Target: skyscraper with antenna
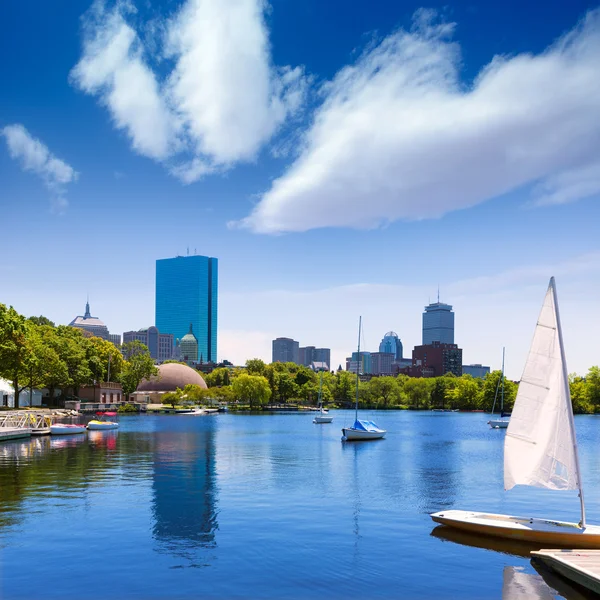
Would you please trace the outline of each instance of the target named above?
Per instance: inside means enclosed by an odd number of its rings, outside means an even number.
[[[451,305],[440,302],[439,295],[439,285],[438,292],[437,301],[426,306],[423,314],[422,345],[428,345],[437,342],[448,344],[454,344],[454,313]]]

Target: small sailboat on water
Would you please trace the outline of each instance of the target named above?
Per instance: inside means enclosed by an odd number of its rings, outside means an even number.
[[[358,347],[356,373],[356,389],[355,412],[355,421],[352,427],[346,427],[342,429],[343,436],[341,441],[354,441],[379,439],[384,438],[386,434],[386,430],[379,428],[373,421],[359,420],[358,416],[359,378],[361,323],[361,319],[359,316],[359,326]]]
[[[568,378],[554,278],[551,278],[535,331],[506,434],[504,452],[504,489],[509,490],[517,484],[559,490],[579,490],[581,517],[579,524],[552,520],[457,510],[442,511],[430,515],[435,522],[476,533],[543,544],[550,548],[555,545],[579,548],[600,548],[600,526],[588,525],[586,521],[583,491]]]
[[[313,420],[313,423],[318,424],[332,423],[334,417],[328,414],[328,410],[323,408],[322,396],[323,374],[321,370],[320,377],[319,389],[318,398],[318,405],[319,411]]]
[[[503,429],[507,428],[509,423],[509,419],[505,418],[504,409],[504,376],[505,354],[505,350],[503,347],[502,360],[502,371],[501,378],[498,382],[499,387],[501,384],[501,396],[500,419],[491,419],[488,423],[492,429]],[[498,385],[496,389],[496,394],[494,400],[494,404],[492,408],[492,413],[493,415],[496,402],[498,391]]]

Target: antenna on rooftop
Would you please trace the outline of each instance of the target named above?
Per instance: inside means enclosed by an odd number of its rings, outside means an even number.
[[[438,284],[437,301],[439,305],[440,299],[440,291],[439,282]]]
[[[187,256],[189,256],[189,245],[187,248]]]

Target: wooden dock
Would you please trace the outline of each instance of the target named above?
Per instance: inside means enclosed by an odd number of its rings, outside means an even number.
[[[554,549],[544,549],[537,551],[531,551],[532,560],[537,560],[556,573],[596,594],[600,594],[600,550]]]
[[[0,427],[0,441],[5,441],[22,438],[27,438],[31,436],[31,429],[22,427]]]

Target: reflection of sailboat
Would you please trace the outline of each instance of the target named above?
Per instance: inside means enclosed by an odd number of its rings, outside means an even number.
[[[355,421],[353,426],[342,429],[343,434],[342,441],[354,441],[380,439],[386,435],[386,430],[381,429],[373,421],[358,420],[359,375],[360,370],[359,366],[361,362],[360,348],[361,326],[361,318],[359,318],[359,327],[358,346],[356,370],[356,390],[355,413]]]
[[[318,400],[319,414],[317,414],[313,420],[313,423],[319,424],[324,423],[331,423],[333,419],[333,416],[329,415],[327,410],[323,406],[322,395],[323,373],[321,370],[320,377]]]
[[[542,519],[455,510],[444,511],[432,514],[432,519],[439,523],[477,533],[546,544],[584,548],[600,548],[600,526],[586,526],[583,494],[569,386],[554,279],[551,278],[524,370],[505,440],[504,465],[505,488],[510,489],[518,484],[557,490],[579,490],[581,520],[579,524]]]
[[[507,428],[509,423],[509,419],[504,418],[504,374],[505,354],[505,350],[503,347],[502,362],[502,373],[501,378],[499,381],[499,386],[501,383],[501,394],[500,417],[499,419],[491,419],[488,423],[490,427],[496,429],[500,429]],[[492,414],[493,414],[497,397],[498,387],[496,389],[496,394],[494,400],[494,404],[492,408]]]

